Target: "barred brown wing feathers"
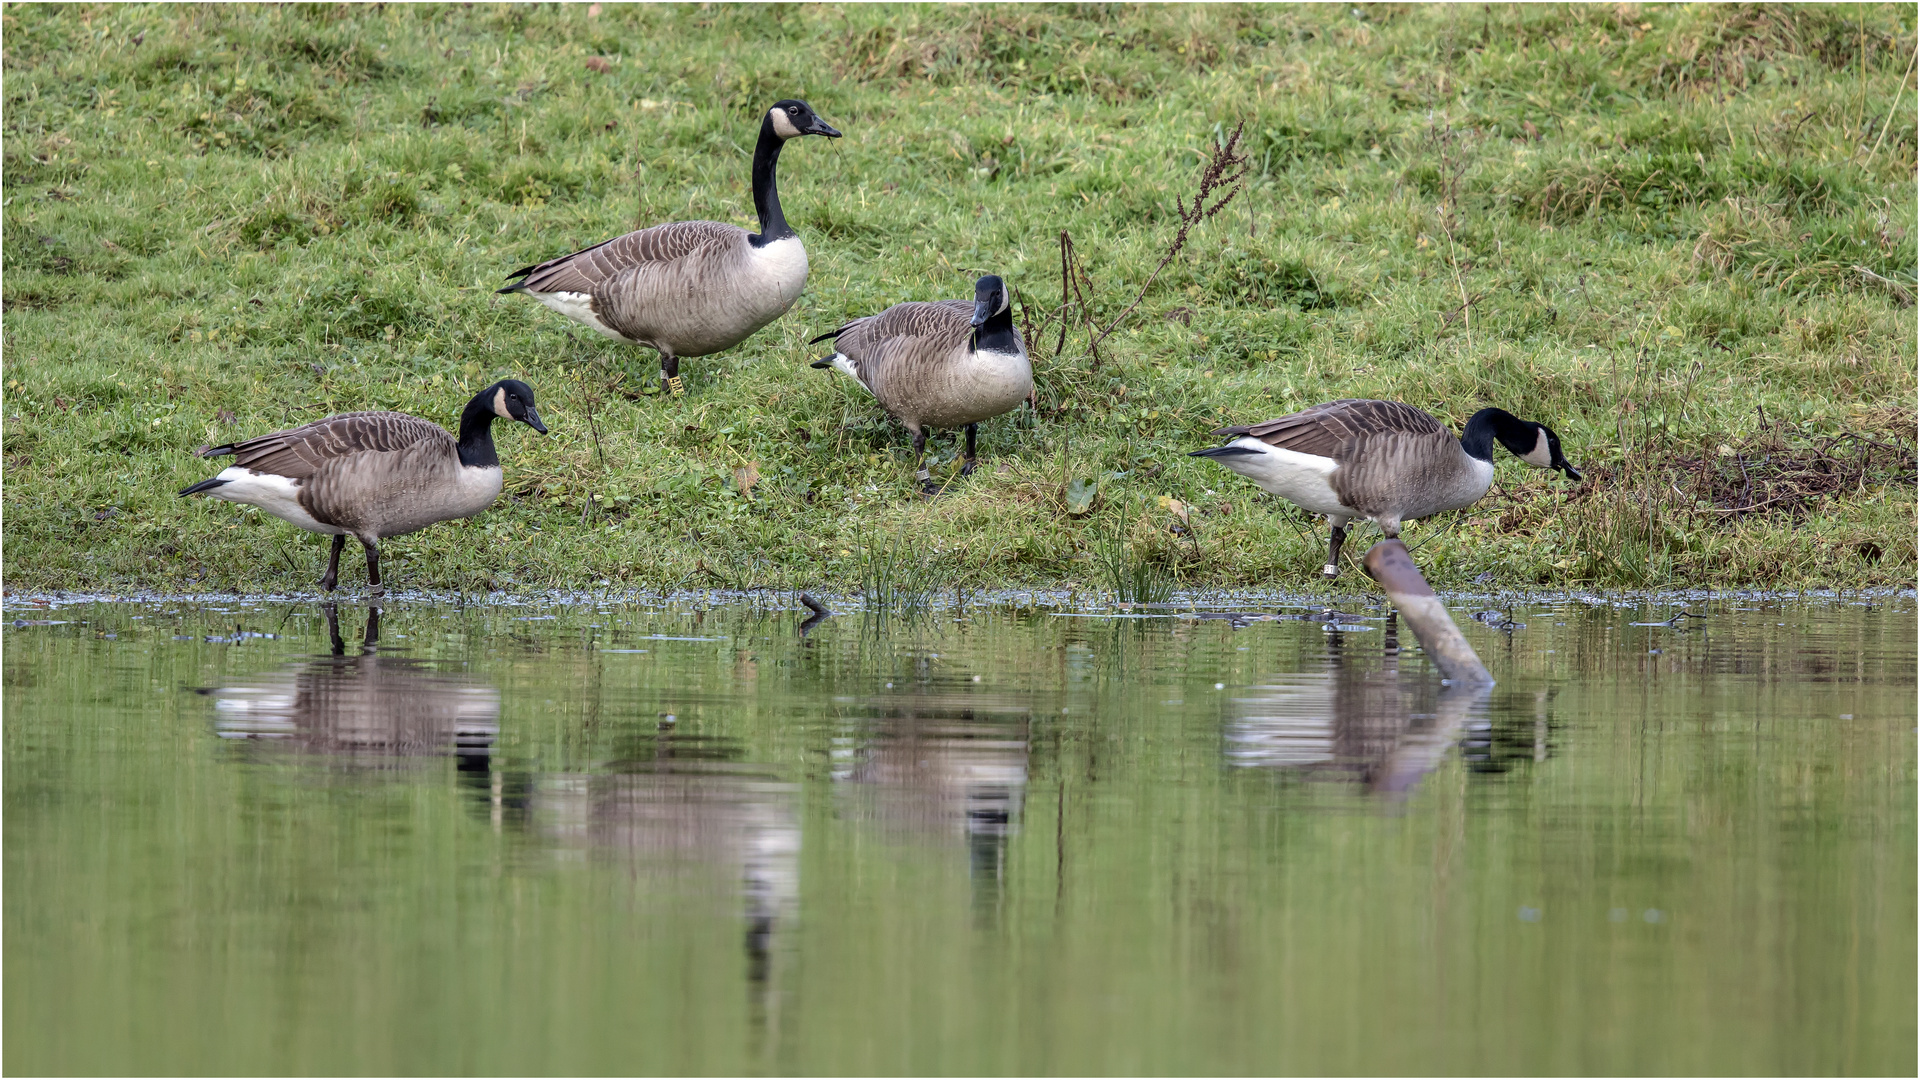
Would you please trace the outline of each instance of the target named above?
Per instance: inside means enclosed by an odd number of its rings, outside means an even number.
[[[1420,431],[1379,430],[1349,439],[1335,455],[1341,466],[1328,479],[1342,503],[1369,516],[1403,512],[1416,493],[1448,489],[1456,483],[1460,453],[1453,437],[1435,423],[1434,430]]]
[[[590,293],[625,270],[644,265],[674,262],[705,248],[716,246],[745,234],[738,226],[706,221],[689,221],[664,224],[633,232],[529,268],[521,285],[530,291]]]
[[[901,369],[931,356],[942,356],[967,339],[971,331],[972,301],[903,302],[875,315],[850,323],[835,341],[837,350],[852,360],[863,382],[871,387],[876,377],[897,376]]]
[[[424,438],[398,447],[363,446],[328,458],[300,490],[301,505],[319,521],[351,529],[356,534],[395,535],[418,528],[419,523],[393,531],[396,516],[405,518],[409,509],[416,513],[431,506],[438,494],[457,482],[454,476],[461,468],[453,440],[448,436],[444,443]],[[441,518],[429,512],[423,515],[428,522]],[[402,414],[384,414],[410,419]]]
[[[973,304],[967,301],[938,301],[934,302],[910,302],[895,305],[877,315],[851,322],[836,341],[845,353],[848,348],[863,351],[871,350],[885,343],[901,339],[927,339],[937,345],[964,339],[970,330]]]
[[[454,438],[436,423],[406,414],[386,410],[335,415],[303,426],[250,439],[234,445],[235,464],[252,471],[300,479],[310,478],[326,464],[358,453],[399,451],[425,442],[442,443],[451,450]]]
[[[1382,436],[1447,436],[1446,428],[1425,412],[1399,402],[1345,399],[1318,405],[1290,415],[1247,426],[1219,429],[1218,435],[1256,437],[1277,448],[1331,458],[1343,458],[1342,448]]]

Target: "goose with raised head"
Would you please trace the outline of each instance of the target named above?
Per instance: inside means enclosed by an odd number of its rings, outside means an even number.
[[[544,435],[547,430],[536,410],[533,392],[525,383],[508,378],[475,395],[463,410],[457,438],[432,421],[399,412],[373,411],[335,415],[299,427],[196,451],[202,457],[234,456],[236,462],[214,477],[180,490],[179,496],[200,494],[257,507],[300,528],[334,537],[321,589],[331,591],[337,583],[339,559],[347,536],[357,538],[365,548],[369,587],[380,592],[379,541],[413,532],[436,522],[473,516],[490,507],[503,488],[503,473],[491,435],[495,418],[522,422]]]
[[[1559,470],[1576,482],[1581,476],[1563,455],[1559,438],[1546,424],[1522,420],[1499,408],[1484,408],[1472,415],[1458,439],[1433,416],[1403,403],[1375,400],[1338,400],[1254,425],[1220,428],[1214,434],[1229,437],[1224,445],[1194,452],[1251,479],[1258,486],[1330,521],[1330,552],[1324,575],[1335,577],[1348,521],[1365,517],[1379,524],[1389,539],[1399,537],[1401,523],[1472,505],[1486,494],[1494,474],[1492,448],[1495,440],[1526,463],[1540,469]]]
[[[836,139],[842,134],[818,117],[804,101],[782,99],[764,114],[752,166],[752,191],[761,230],[756,234],[734,225],[708,221],[670,222],[635,231],[574,253],[512,272],[519,280],[497,292],[524,292],[544,305],[615,340],[652,348],[660,354],[663,389],[678,397],[685,390],[678,372],[680,358],[708,355],[732,347],[784,314],[801,293],[809,270],[803,243],[784,217],[776,186],[776,166],[786,141],[810,134]]]
[[[1011,410],[1033,393],[1032,370],[1023,342],[1013,322],[1008,291],[999,276],[988,275],[977,279],[975,299],[900,303],[876,315],[856,319],[809,342],[832,340],[837,351],[810,366],[840,370],[870,392],[884,409],[912,433],[917,476],[924,486],[931,485],[923,456],[929,428],[965,428],[964,476],[975,469],[977,423]]]

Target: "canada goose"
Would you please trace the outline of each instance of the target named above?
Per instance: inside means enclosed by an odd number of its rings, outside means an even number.
[[[1250,426],[1219,428],[1214,434],[1232,437],[1225,445],[1194,452],[1253,480],[1259,487],[1329,519],[1332,527],[1329,560],[1322,572],[1330,578],[1338,575],[1338,560],[1349,520],[1364,517],[1379,523],[1388,538],[1398,538],[1401,523],[1468,506],[1484,496],[1493,479],[1492,445],[1495,439],[1523,461],[1540,469],[1559,469],[1576,482],[1581,477],[1562,454],[1559,438],[1544,424],[1522,420],[1496,407],[1475,412],[1457,440],[1439,420],[1407,404],[1376,400],[1339,400]]]
[[[654,348],[661,355],[662,387],[678,397],[685,390],[677,371],[680,357],[708,355],[734,346],[786,312],[802,291],[809,271],[805,248],[782,214],[776,186],[776,163],[786,141],[806,134],[837,138],[842,134],[819,118],[804,101],[776,101],[763,118],[752,166],[753,195],[761,229],[757,235],[730,224],[707,221],[669,222],[633,232],[565,256],[512,272],[519,280],[498,293],[526,292],[544,305],[615,340]]]
[[[359,540],[366,551],[369,587],[381,591],[377,549],[382,538],[411,533],[439,521],[472,516],[488,508],[502,490],[503,476],[490,429],[496,417],[519,421],[545,435],[529,386],[508,378],[476,394],[463,411],[457,440],[433,422],[399,412],[373,411],[336,415],[295,428],[197,451],[202,458],[233,454],[237,461],[215,477],[180,490],[179,496],[201,494],[255,506],[300,528],[334,537],[327,569],[319,585],[330,592],[337,584],[339,557],[348,534]]]
[[[928,427],[966,427],[964,476],[975,468],[977,423],[1010,410],[1032,394],[1032,367],[1013,321],[1007,290],[999,276],[988,275],[977,279],[975,300],[899,303],[874,316],[856,319],[808,343],[833,339],[837,352],[812,363],[811,367],[837,369],[855,380],[912,433],[917,476],[925,486],[930,480],[923,459]]]

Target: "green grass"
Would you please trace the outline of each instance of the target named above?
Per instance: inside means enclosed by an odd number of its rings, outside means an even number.
[[[1471,511],[1407,530],[1435,583],[1517,586],[1890,585],[1914,580],[1915,313],[1915,109],[1911,7],[644,7],[147,7],[5,8],[4,459],[7,586],[14,589],[304,590],[318,576],[326,543],[258,513],[172,493],[212,471],[191,449],[340,411],[392,407],[450,423],[469,394],[505,374],[533,384],[553,435],[501,432],[509,495],[481,517],[391,541],[384,560],[396,585],[461,589],[734,584],[859,590],[866,549],[900,535],[956,585],[1100,584],[1098,540],[1114,534],[1188,587],[1315,587],[1322,549],[1301,515],[1189,451],[1223,421],[1249,422],[1333,397],[1396,397],[1457,423],[1486,402],[1553,424],[1589,480],[1577,488],[1503,458],[1495,494]],[[782,199],[813,260],[808,291],[786,317],[730,352],[686,362],[688,398],[644,397],[654,356],[600,339],[523,298],[492,295],[509,270],[648,223],[695,216],[749,224],[748,154],[760,110],[780,96],[803,96],[847,138],[795,144],[782,159]],[[808,369],[807,337],[899,300],[965,296],[979,271],[1003,274],[1033,317],[1040,405],[982,425],[982,469],[931,502],[916,499],[906,436],[845,379]],[[1093,364],[1080,328],[1058,354],[1059,233],[1071,232],[1102,325],[1123,310],[1161,259],[1209,144],[1244,120],[1251,172],[1244,195],[1201,227]],[[1840,477],[1808,449],[1848,432],[1892,447]],[[1799,494],[1757,506],[1752,481],[1796,452]],[[958,471],[951,440],[936,442],[936,477]],[[1183,535],[1163,496],[1191,508]]]

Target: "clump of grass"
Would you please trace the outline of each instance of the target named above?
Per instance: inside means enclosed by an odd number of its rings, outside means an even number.
[[[1143,552],[1130,543],[1122,531],[1116,528],[1095,540],[1090,553],[1098,580],[1112,593],[1117,605],[1164,604],[1171,599],[1175,584],[1173,572],[1156,553]]]
[[[906,531],[902,530],[887,538],[874,536],[861,548],[858,567],[861,597],[867,611],[879,615],[918,616],[927,612],[935,593],[942,585],[941,561],[938,556],[910,542]]]

